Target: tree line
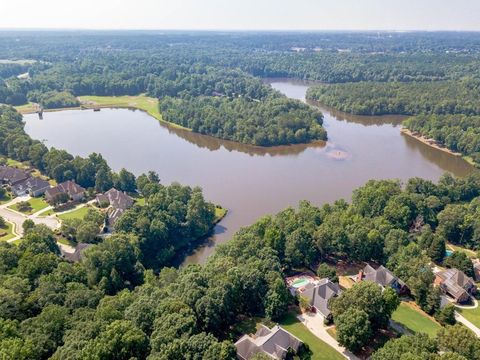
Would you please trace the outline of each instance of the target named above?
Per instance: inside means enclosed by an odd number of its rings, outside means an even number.
[[[461,153],[471,157],[476,163],[480,163],[480,116],[451,115],[419,115],[408,119],[402,124],[412,131],[417,132],[440,143],[453,151]]]
[[[480,103],[477,96],[480,89],[480,81],[471,78],[460,81],[414,82],[407,83],[395,82],[364,82],[328,85],[319,85],[311,87],[307,93],[307,98],[346,112],[361,115],[375,115],[398,114],[408,115],[431,114],[454,114],[475,115],[480,114]]]

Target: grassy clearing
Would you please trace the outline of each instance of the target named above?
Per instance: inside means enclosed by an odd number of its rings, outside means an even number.
[[[14,106],[14,107],[19,113],[24,114],[34,113],[37,112],[38,108],[39,107],[35,104],[30,102],[29,103],[22,105],[18,106]]]
[[[402,325],[407,329],[414,333],[425,333],[432,337],[436,336],[436,334],[441,327],[439,324],[426,314],[412,305],[404,302],[402,302],[395,312],[392,314],[392,319]]]
[[[447,249],[454,250],[452,251],[462,252],[466,254],[469,258],[477,258],[477,255],[475,251],[465,248],[449,243],[447,245]]]
[[[15,233],[14,235],[13,230],[14,225],[8,222],[6,222],[6,227],[4,228],[0,228],[0,232],[1,234],[5,233],[5,235],[0,237],[0,241],[6,241],[11,239],[15,237]]]
[[[42,198],[31,198],[28,202],[30,205],[30,209],[26,211],[20,211],[18,207],[18,203],[12,205],[7,208],[9,208],[16,211],[22,212],[22,213],[30,215],[35,213],[49,206],[49,204]]]
[[[280,323],[281,326],[303,341],[304,343],[308,345],[312,353],[311,360],[344,360],[344,357],[334,349],[310,332],[296,317],[294,313],[289,313]]]
[[[464,309],[456,308],[456,310],[468,320],[475,325],[475,326],[480,327],[480,307],[478,307],[474,309]]]
[[[75,243],[63,237],[60,237],[56,239],[58,241],[56,242],[61,244],[70,246],[75,247]]]
[[[81,96],[79,99],[83,107],[91,108],[98,107],[128,108],[134,108],[142,110],[158,120],[168,124],[173,127],[187,130],[191,130],[176,124],[168,122],[163,119],[158,107],[158,99],[153,98],[142,95],[136,96]]]
[[[221,207],[217,205],[215,208],[215,223],[219,222],[221,220],[225,217],[227,213],[227,209]]]
[[[88,210],[92,208],[87,206],[83,206],[74,210],[61,214],[57,215],[61,220],[74,219],[79,219],[83,220],[88,211]]]

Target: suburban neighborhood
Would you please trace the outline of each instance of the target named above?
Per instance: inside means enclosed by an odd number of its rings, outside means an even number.
[[[105,220],[98,230],[99,235],[107,235],[114,231],[114,224],[123,212],[134,205],[135,200],[126,193],[113,188],[103,193],[96,194],[94,198],[89,197],[87,190],[72,180],[52,185],[51,181],[37,174],[34,169],[26,169],[5,165],[0,165],[0,181],[4,194],[4,199],[0,204],[0,215],[8,225],[8,232],[0,231],[0,240],[14,243],[23,235],[23,224],[27,219],[36,224],[44,224],[59,234],[63,218],[68,219],[78,213],[79,217],[85,213],[84,209],[94,209],[100,213],[104,213]],[[81,252],[92,244],[86,243],[71,243],[62,241],[58,243],[62,254],[68,261],[77,262],[81,259]]]

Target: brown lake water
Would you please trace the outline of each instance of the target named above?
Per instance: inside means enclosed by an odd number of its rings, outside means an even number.
[[[183,184],[202,187],[206,198],[227,208],[230,212],[215,229],[215,234],[186,258],[187,263],[203,262],[214,250],[215,245],[227,241],[241,227],[251,224],[262,215],[275,213],[289,206],[296,206],[300,200],[307,199],[318,206],[342,198],[349,200],[352,190],[360,186],[370,179],[398,178],[402,180],[417,176],[436,181],[445,171],[458,176],[464,176],[474,169],[460,158],[432,148],[414,139],[400,133],[400,124],[403,118],[396,116],[375,117],[353,116],[320,107],[324,115],[324,125],[330,138],[327,143],[271,148],[260,148],[221,140],[187,131],[169,128],[143,112],[123,109],[103,109],[99,112],[76,110],[44,113],[43,121],[34,114],[24,116],[26,132],[33,138],[43,140],[47,146],[66,150],[75,155],[86,156],[93,152],[101,153],[115,171],[124,167],[138,175],[149,170],[156,170],[164,184],[177,181]],[[292,98],[304,100],[308,84],[296,81],[272,80],[272,86]]]

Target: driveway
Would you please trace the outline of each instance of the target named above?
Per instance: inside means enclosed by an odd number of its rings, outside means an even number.
[[[352,360],[360,360],[359,358],[349,351],[339,345],[337,341],[332,337],[327,332],[328,327],[326,327],[321,316],[315,314],[305,313],[297,317],[313,334],[326,343],[332,347],[340,353],[346,358]]]
[[[57,218],[53,216],[45,217],[37,217],[36,214],[30,215],[23,214],[8,208],[10,206],[21,201],[27,201],[31,198],[28,196],[24,196],[22,197],[18,197],[9,202],[4,204],[0,206],[0,214],[3,218],[9,222],[14,224],[14,233],[16,236],[7,242],[12,242],[20,238],[23,234],[23,229],[22,225],[25,220],[30,219],[36,224],[43,224],[52,229],[56,229],[60,226],[60,222]]]
[[[480,337],[480,329],[460,314],[457,312],[455,312],[455,319],[467,327],[475,333],[477,337]]]

